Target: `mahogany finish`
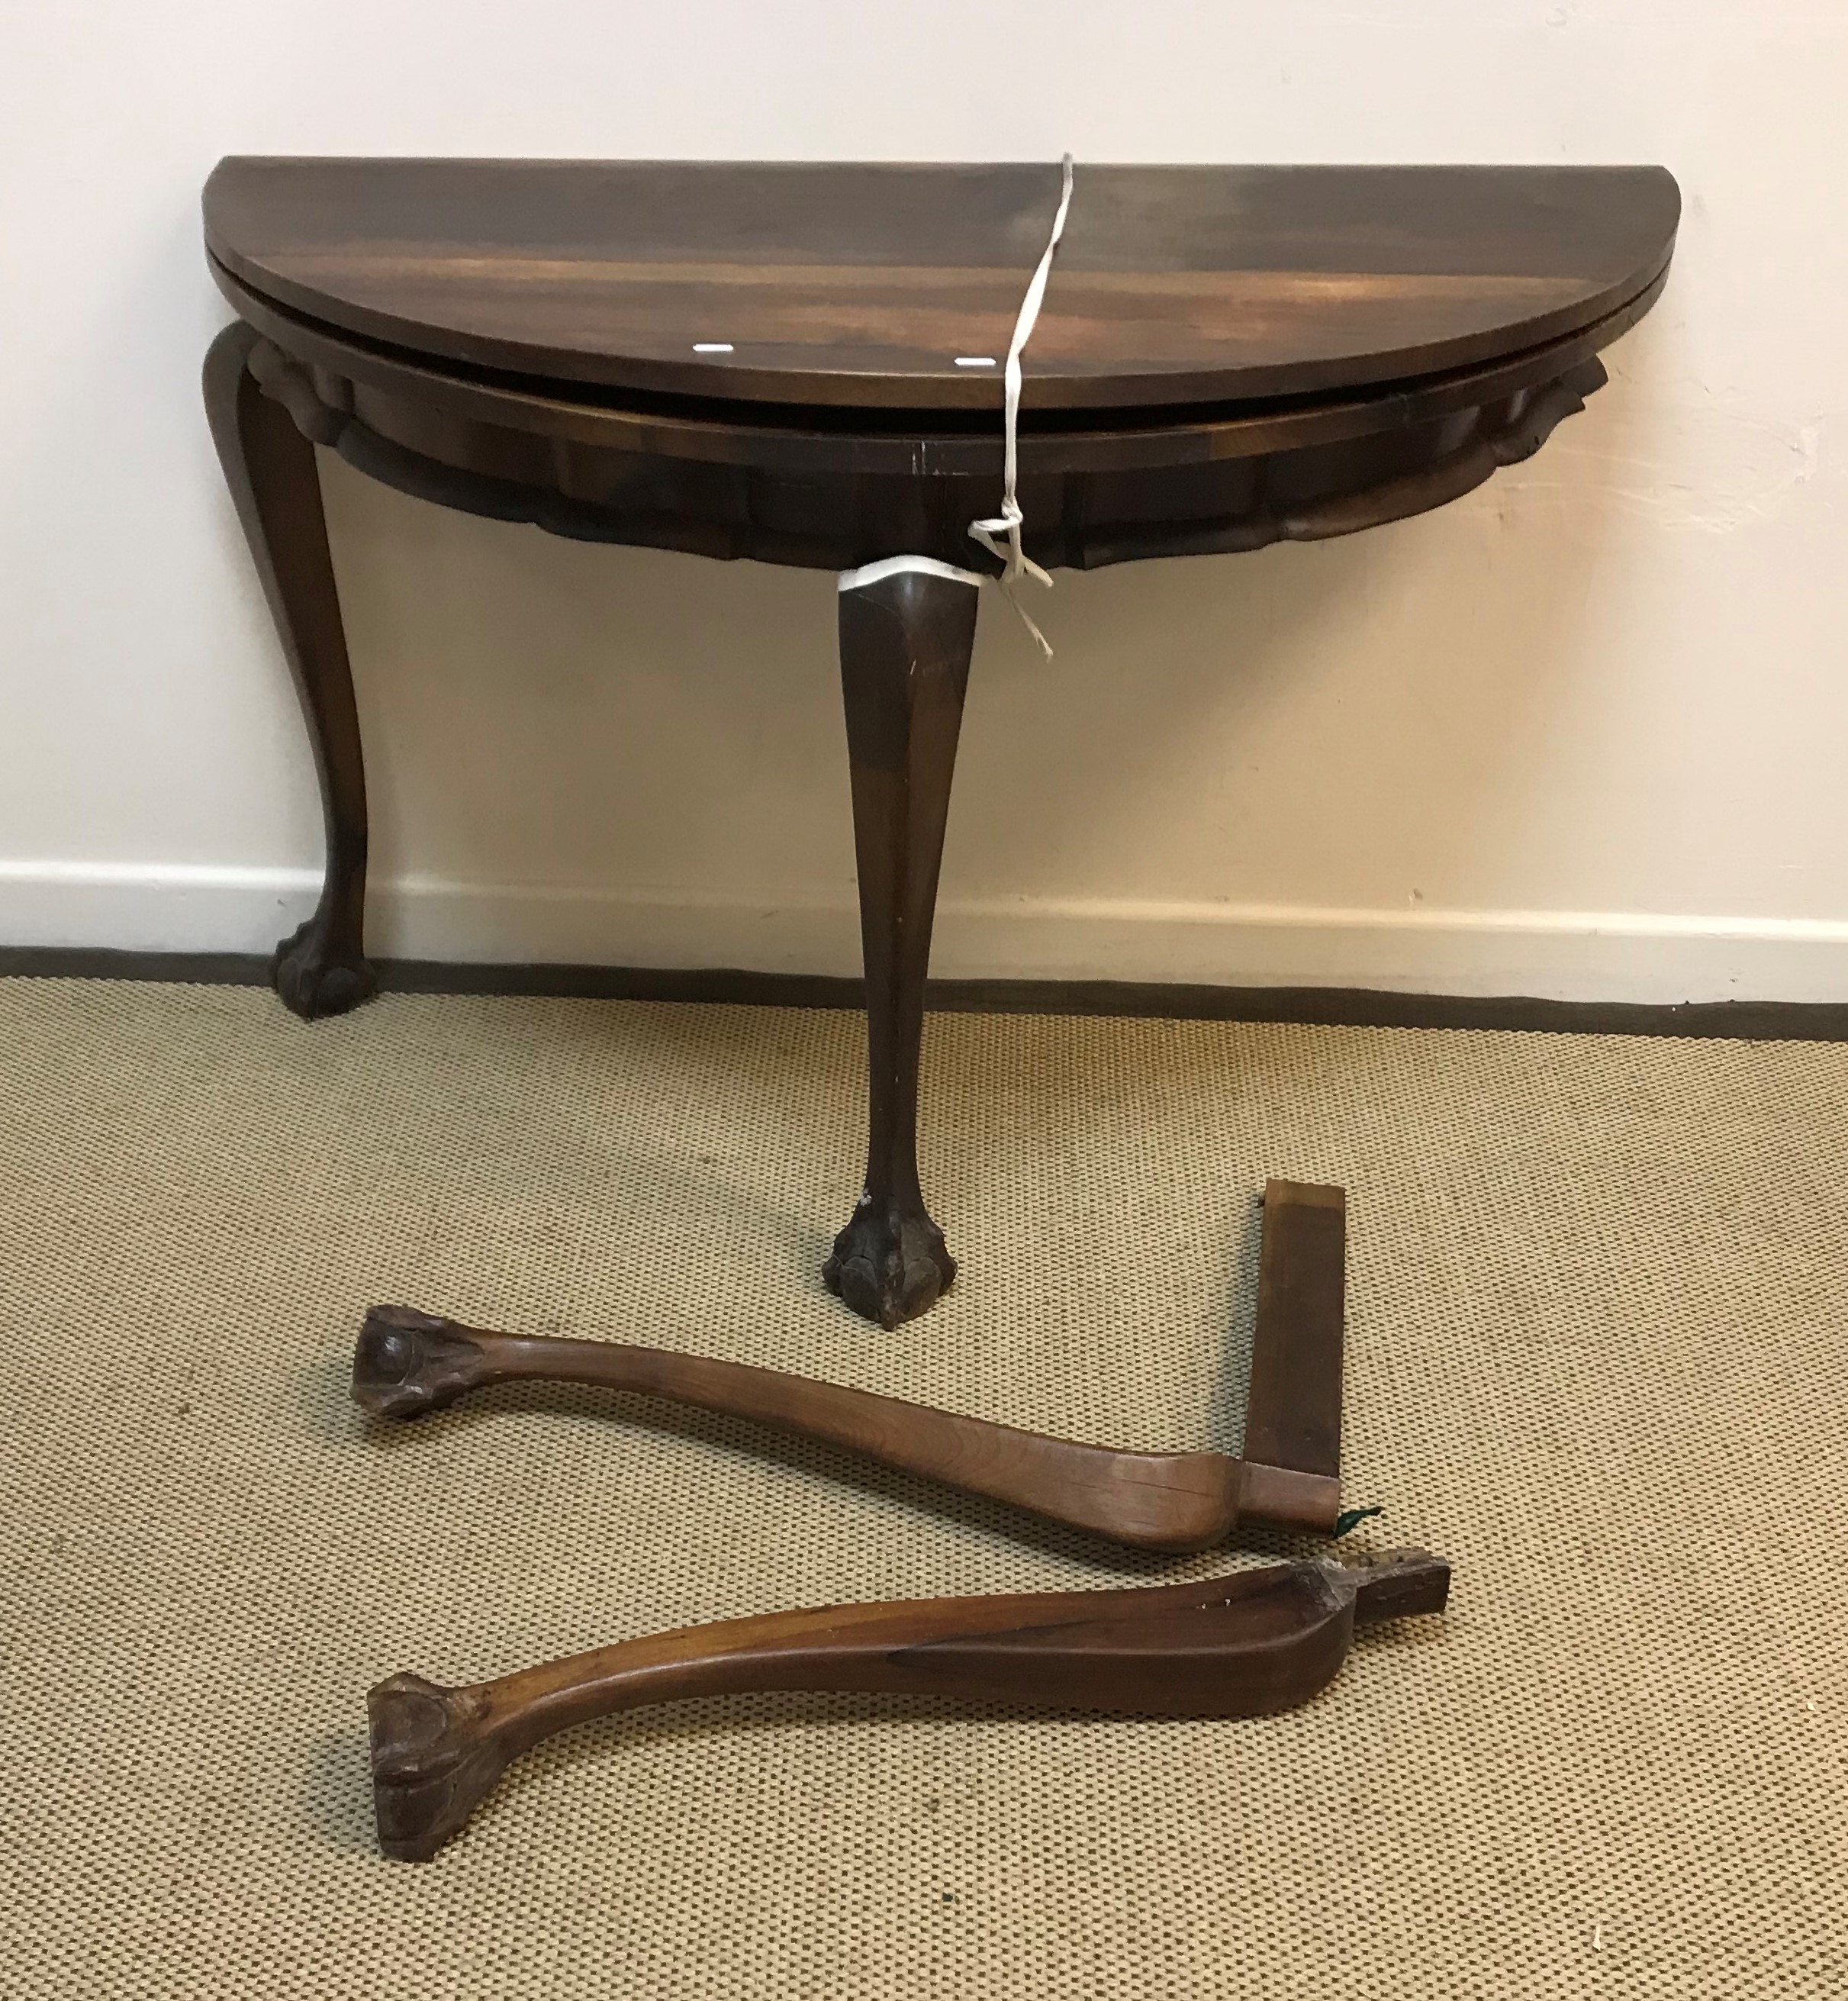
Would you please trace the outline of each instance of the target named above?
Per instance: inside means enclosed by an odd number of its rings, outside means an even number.
[[[1260,1465],[1293,1467],[1334,1481],[1339,1472],[1345,1322],[1346,1202],[1341,1188],[1273,1181],[1266,1185],[1259,1258],[1258,1308],[1248,1392],[1244,1445],[1246,1458]]]
[[[354,1399],[374,1416],[418,1417],[495,1382],[527,1380],[578,1383],[670,1398],[842,1446],[880,1462],[1128,1545],[1169,1551],[1195,1551],[1224,1543],[1242,1519],[1329,1533],[1338,1526],[1344,1249],[1343,1194],[1338,1189],[1273,1181],[1267,1188],[1243,1458],[1212,1452],[1138,1453],[1071,1441],[774,1370],[649,1347],[491,1332],[401,1306],[377,1306],[367,1314],[355,1351]]]
[[[996,411],[999,374],[957,367],[957,357],[1004,356],[1024,283],[1044,247],[1061,183],[1058,165],[231,158],[218,165],[204,191],[207,245],[232,277],[280,305],[351,335],[471,367],[658,395],[888,409]],[[1666,263],[1679,218],[1679,191],[1659,167],[1127,166],[1079,163],[1069,219],[1024,364],[1035,410],[1226,403],[1367,388],[1477,364],[1590,325],[1649,286]],[[729,343],[731,352],[695,353],[694,343]]]
[[[1054,205],[1056,168],[231,158],[207,183],[205,226],[213,274],[244,324],[215,348],[207,389],[228,473],[299,682],[328,806],[328,874],[321,911],[278,955],[277,985],[299,1013],[333,1012],[370,990],[361,943],[365,811],[362,761],[311,454],[283,446],[275,412],[370,475],[437,503],[571,536],[843,571],[902,555],[992,572],[966,524],[998,511],[1002,466],[1000,357]],[[1680,209],[1673,179],[1659,168],[1080,168],[1070,220],[1026,360],[1019,481],[1028,555],[1049,568],[1244,549],[1349,533],[1442,505],[1531,452],[1606,379],[1596,354],[1647,311],[1665,280]],[[842,604],[842,639],[873,1034],[869,1189],[829,1268],[849,1305],[888,1325],[928,1306],[955,1268],[914,1187],[915,1032],[967,649],[949,582],[887,611]],[[915,697],[895,687],[892,661],[915,638],[932,664]]]
[[[953,1281],[957,1267],[924,1203],[916,1164],[916,1110],[926,978],[953,770],[976,626],[978,587],[971,582],[910,570],[839,592],[839,650],[851,776],[868,1018],[870,1147],[863,1190],[824,1268],[824,1282],[860,1315],[891,1329],[926,1309]]]
[[[999,413],[973,419],[915,410],[849,426],[836,412],[662,401],[618,408],[585,402],[571,386],[453,374],[296,318],[217,268],[220,290],[263,339],[252,367],[305,433],[373,478],[420,498],[492,518],[528,521],[564,536],[839,571],[900,554],[923,555],[978,571],[995,567],[965,531],[999,503],[1003,454]],[[1155,556],[1234,552],[1351,533],[1444,505],[1534,451],[1607,380],[1596,353],[1640,319],[1659,294],[1661,278],[1601,321],[1545,345],[1455,374],[1317,401],[1100,413],[1061,425],[1023,412],[1020,485],[1028,553],[1044,566],[1089,569]]]
[[[266,395],[248,362],[259,338],[249,326],[234,322],[213,341],[203,369],[203,392],[214,443],[293,673],[307,724],[323,804],[327,855],[324,888],[314,915],[278,946],[270,968],[272,983],[292,1011],[306,1018],[345,1011],[370,996],[377,982],[361,945],[369,826],[361,742],[344,632],[329,552],[313,445],[281,405]]]
[[[380,1848],[391,1859],[426,1861],[458,1833],[512,1761],[556,1731],[637,1707],[695,1696],[773,1690],[876,1692],[1165,1717],[1250,1717],[1295,1707],[1328,1686],[1345,1662],[1357,1623],[1442,1612],[1447,1603],[1450,1568],[1442,1558],[1407,1550],[1388,1553],[1367,1568],[1303,1561],[1166,1587],[851,1605],[741,1618],[635,1639],[472,1686],[449,1688],[405,1672],[377,1684],[368,1693],[375,1813]]]

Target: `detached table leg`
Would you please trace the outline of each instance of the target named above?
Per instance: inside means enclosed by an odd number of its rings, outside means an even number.
[[[312,918],[278,945],[270,967],[272,981],[287,1006],[304,1019],[342,1012],[366,1000],[376,990],[376,975],[363,954],[363,923],[368,832],[363,755],[349,660],[328,548],[314,447],[282,404],[266,395],[249,366],[259,338],[247,324],[233,323],[215,339],[203,366],[204,399],[217,452],[301,699],[317,767],[326,829],[326,870],[321,896]]]
[[[839,602],[839,645],[851,771],[869,1030],[869,1149],[864,1192],[824,1269],[825,1282],[857,1314],[889,1329],[928,1309],[954,1279],[956,1265],[924,1203],[915,1160],[916,1105],[925,986],[940,865],[979,597],[976,583],[949,569],[908,569],[881,576],[878,565],[843,578]]]

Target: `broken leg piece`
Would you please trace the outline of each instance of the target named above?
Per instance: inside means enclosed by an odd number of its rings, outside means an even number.
[[[1448,1599],[1448,1564],[1421,1551],[1395,1551],[1361,1568],[1307,1560],[1162,1588],[862,1604],[750,1616],[638,1638],[473,1686],[451,1689],[400,1673],[368,1693],[376,1819],[382,1852],[395,1860],[427,1860],[460,1830],[512,1761],[559,1730],[634,1707],[691,1696],[772,1690],[878,1692],[955,1696],[971,1700],[1172,1717],[1244,1718],[1295,1707],[1328,1686],[1346,1660],[1356,1623],[1442,1611]]]
[[[1181,1552],[1221,1543],[1242,1518],[1329,1533],[1338,1519],[1346,1210],[1341,1189],[1273,1181],[1267,1186],[1244,1457],[1210,1452],[1138,1453],[1075,1442],[769,1369],[652,1348],[489,1332],[403,1307],[376,1307],[366,1317],[355,1354],[353,1395],[368,1411],[394,1418],[415,1416],[492,1383],[519,1379],[576,1382],[653,1394],[749,1418],[859,1452],[881,1463],[1135,1547]]]

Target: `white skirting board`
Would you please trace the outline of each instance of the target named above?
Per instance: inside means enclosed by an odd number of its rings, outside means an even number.
[[[1439,994],[1662,1004],[1721,1000],[1838,1001],[1848,998],[1848,921],[1624,913],[1355,909],[1100,899],[961,900],[947,896],[939,911],[931,969],[939,976],[1353,987]],[[780,973],[849,974],[859,970],[857,917],[850,886],[794,901],[589,887],[481,884],[412,877],[375,884],[369,903],[368,948],[379,956],[462,962],[581,963],[683,969],[731,967]],[[262,953],[312,910],[319,877],[310,868],[0,861],[0,945],[183,952]]]

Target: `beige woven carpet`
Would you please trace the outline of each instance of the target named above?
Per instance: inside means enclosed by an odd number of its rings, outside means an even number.
[[[1848,1047],[959,1017],[930,1024],[926,1176],[965,1278],[924,1321],[888,1335],[851,1319],[816,1279],[860,1145],[860,1025],[849,1014],[531,1000],[397,998],[310,1028],[249,990],[0,981],[0,1992],[28,1997],[930,1997],[1821,1996],[1848,1992],[1848,1637],[1843,1541]],[[363,1691],[398,1668],[460,1681],[662,1627],[813,1602],[1152,1581],[1240,1557],[1144,1562],[732,1423],[592,1393],[502,1390],[414,1427],[369,1429],[346,1399],[351,1339],[366,1303],[397,1298],[503,1325],[642,1339],[776,1365],[1123,1446],[1236,1447],[1255,1272],[1254,1195],[1270,1173],[1345,1184],[1352,1237],[1346,1461],[1353,1496],[1388,1507],[1356,1542],[1429,1543],[1457,1565],[1451,1614],[1366,1637],[1334,1687],[1302,1711],[1261,1723],[1144,1722],[822,1696],[687,1703],[577,1732],[517,1767],[465,1837],[427,1868],[384,1863],[371,1844]]]

